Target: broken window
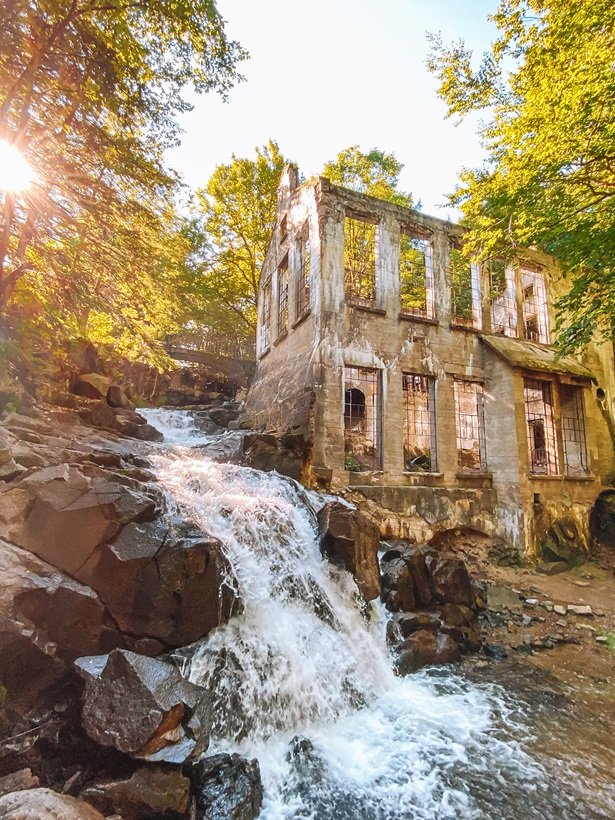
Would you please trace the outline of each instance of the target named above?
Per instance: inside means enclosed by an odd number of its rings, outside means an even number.
[[[422,236],[411,230],[402,227],[400,237],[400,287],[401,313],[430,319],[434,318],[433,256],[432,243],[428,237]]]
[[[344,247],[345,293],[351,303],[367,307],[374,307],[376,303],[376,224],[357,218],[346,217],[344,224]]]
[[[565,469],[568,476],[589,474],[589,464],[586,441],[585,422],[583,404],[583,388],[575,385],[560,385],[561,426]]]
[[[260,352],[263,353],[269,349],[271,337],[271,277],[263,284],[262,295],[262,318],[260,331]]]
[[[435,379],[417,374],[403,373],[402,378],[404,414],[404,437],[403,441],[404,455],[404,469],[411,472],[422,471],[432,471],[436,469],[435,406]]]
[[[456,422],[457,463],[460,470],[470,472],[480,472],[486,469],[485,439],[484,426],[484,398],[482,385],[476,382],[455,379],[454,384],[454,394]]]
[[[466,261],[463,256],[460,247],[455,244],[451,243],[450,251],[449,272],[451,287],[451,323],[458,326],[481,329],[482,325],[480,281],[480,271],[477,265]]]
[[[297,271],[295,290],[295,315],[296,321],[308,312],[310,308],[310,267],[311,263],[309,234],[306,228],[299,242],[298,248]]]
[[[544,273],[540,267],[523,262],[520,269],[524,328],[525,330],[525,338],[546,344],[549,344],[549,331],[547,298]]]
[[[552,384],[546,381],[524,378],[524,391],[529,455],[530,473],[544,475],[558,475],[559,469],[553,403]]]
[[[381,374],[379,370],[354,367],[345,367],[344,418],[345,466],[348,471],[378,470],[382,469],[381,450]]]
[[[491,259],[487,264],[489,280],[490,316],[491,332],[515,338],[518,334],[517,308],[514,272],[503,259]]]
[[[279,338],[287,332],[288,328],[288,255],[286,255],[278,268],[277,276],[278,296],[278,313],[277,336]]]

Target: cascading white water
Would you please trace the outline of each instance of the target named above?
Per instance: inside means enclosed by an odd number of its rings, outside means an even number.
[[[215,693],[216,715],[211,751],[234,751],[259,759],[265,788],[264,818],[400,818],[549,817],[545,770],[510,736],[516,722],[509,707],[494,687],[471,685],[448,670],[397,678],[391,670],[391,660],[385,647],[382,612],[373,604],[367,620],[351,577],[321,558],[312,507],[319,501],[291,482],[276,475],[211,461],[201,453],[176,445],[193,444],[200,436],[190,429],[190,414],[149,411],[148,417],[176,447],[155,455],[159,478],[186,513],[222,542],[239,584],[244,611],[210,634],[193,655],[185,674]],[[568,815],[565,799],[560,801],[560,817],[576,817],[572,807]]]

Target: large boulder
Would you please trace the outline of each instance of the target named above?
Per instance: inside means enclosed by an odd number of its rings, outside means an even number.
[[[81,467],[64,464],[54,467],[43,468],[0,490],[0,538],[5,538],[77,578],[79,571],[90,558],[98,546],[117,535],[125,523],[151,521],[156,513],[156,503],[151,493],[139,491],[94,472],[88,476]]]
[[[408,612],[415,609],[415,596],[411,569],[402,557],[394,557],[390,559],[382,561],[381,598],[387,609],[393,612]]]
[[[440,665],[454,662],[460,660],[460,651],[458,645],[452,637],[446,634],[423,629],[412,633],[403,643],[398,652],[396,668],[399,675],[406,675],[428,665]]]
[[[195,641],[226,621],[239,607],[236,586],[231,568],[224,555],[219,541],[193,528],[177,525],[165,515],[151,522],[132,522],[126,525],[112,542],[104,544],[96,553],[92,561],[81,569],[81,575],[99,594],[122,631],[135,635],[155,638],[167,647],[178,647]]]
[[[99,399],[106,398],[108,390],[111,385],[111,380],[107,377],[97,373],[88,373],[78,376],[75,380],[73,386],[73,392],[78,395],[92,399]]]
[[[68,577],[34,555],[0,539],[0,676],[9,698],[21,704],[35,703],[43,690],[55,683],[66,674],[71,662],[80,655],[106,652],[122,643],[122,637],[114,627],[97,595],[89,588]]]
[[[76,669],[85,682],[82,713],[82,724],[88,735],[102,746],[112,746],[125,754],[157,761],[181,763],[190,757],[197,757],[207,748],[212,721],[212,702],[209,692],[183,679],[176,666],[158,659],[146,657],[127,650],[116,649],[108,655],[80,658],[75,663]]]
[[[430,553],[425,557],[425,565],[429,574],[431,590],[435,599],[442,604],[451,603],[472,606],[474,602],[474,598],[470,576],[464,563],[461,559],[448,555],[434,555]]]
[[[135,412],[136,407],[119,385],[110,384],[106,394],[107,403],[113,408],[120,408]]]
[[[195,820],[253,820],[259,815],[262,805],[263,793],[259,765],[256,759],[249,760],[236,754],[219,754],[199,761],[192,769],[191,777],[196,794],[195,809]]]
[[[348,570],[354,577],[360,591],[366,600],[373,600],[380,595],[380,577],[378,561],[378,554],[380,533],[378,527],[357,510],[339,501],[326,502],[317,514],[321,541],[321,550],[333,561]]]
[[[103,815],[87,803],[68,795],[60,794],[45,788],[38,788],[16,792],[0,797],[0,820],[104,820]]]
[[[152,765],[138,769],[128,778],[106,781],[90,785],[79,796],[107,815],[118,815],[124,820],[148,820],[155,817],[184,816],[188,808],[190,785],[190,780],[182,774],[178,768],[161,765]]]
[[[590,531],[593,538],[600,543],[611,548],[615,547],[615,489],[606,489],[599,494],[590,513]]]

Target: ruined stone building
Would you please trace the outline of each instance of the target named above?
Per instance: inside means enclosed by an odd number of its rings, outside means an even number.
[[[311,445],[304,473],[307,484],[330,488],[358,501],[378,522],[384,534],[424,541],[447,529],[465,527],[498,537],[531,559],[551,561],[588,550],[588,512],[600,488],[613,470],[612,415],[615,387],[612,344],[591,345],[578,357],[557,357],[553,345],[553,303],[566,287],[554,260],[536,251],[521,252],[512,264],[498,258],[483,266],[465,264],[459,251],[462,229],[454,224],[385,201],[337,187],[321,177],[298,186],[297,169],[289,165],[280,184],[277,221],[261,276],[257,348],[257,370],[245,407],[254,428],[306,436]]]

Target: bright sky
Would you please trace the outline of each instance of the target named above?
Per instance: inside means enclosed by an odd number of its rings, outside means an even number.
[[[374,147],[393,152],[405,166],[399,186],[421,201],[424,212],[445,218],[456,214],[443,207],[462,167],[479,165],[482,157],[474,124],[456,125],[445,117],[445,107],[436,94],[436,81],[424,65],[429,48],[425,33],[441,31],[445,44],[461,37],[478,55],[487,49],[496,32],[486,18],[498,6],[495,0],[237,0],[218,0],[218,9],[227,22],[228,36],[239,41],[251,56],[240,68],[247,80],[231,91],[227,104],[212,94],[194,99],[194,110],[183,117],[183,145],[169,153],[172,166],[181,172],[190,188],[203,187],[216,165],[230,161],[232,155],[253,157],[255,147],[275,138],[284,154],[296,162],[306,178],[320,172],[325,162],[350,145],[359,144],[364,151]]]

